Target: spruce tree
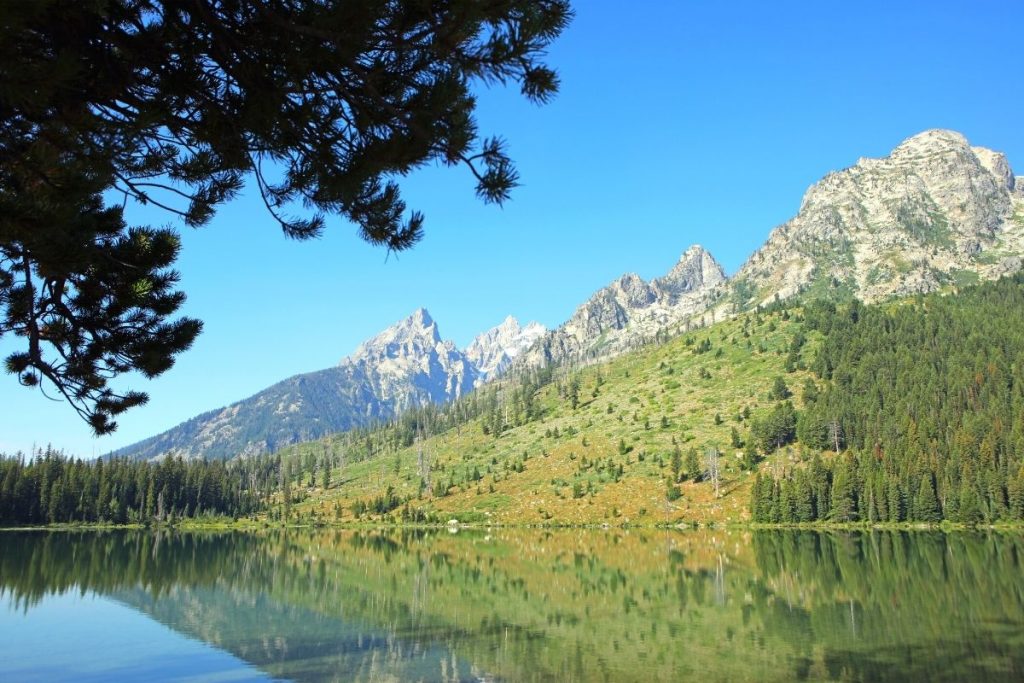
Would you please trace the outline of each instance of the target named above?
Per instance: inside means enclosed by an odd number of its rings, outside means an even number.
[[[849,460],[844,458],[837,464],[834,474],[831,493],[832,503],[830,519],[836,522],[850,522],[857,521],[858,517],[856,493],[856,485],[853,470]]]
[[[703,469],[696,449],[691,447],[685,454],[685,467],[686,475],[688,479],[695,482],[700,481],[703,477]]]
[[[774,381],[770,394],[770,398],[774,400],[784,400],[792,396],[791,392],[783,377],[778,375]]]
[[[1016,473],[1017,474],[1009,479],[1008,486],[1009,515],[1012,520],[1020,520],[1024,519],[1024,467]]]
[[[758,453],[752,437],[747,437],[743,450],[743,458],[742,462],[743,468],[748,471],[752,471],[756,470],[759,459]]]
[[[942,518],[932,481],[931,474],[922,477],[918,492],[915,501],[915,519],[919,521],[930,522],[939,522]]]

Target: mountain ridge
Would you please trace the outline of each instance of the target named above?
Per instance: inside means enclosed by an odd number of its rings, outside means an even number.
[[[547,331],[544,326],[536,322],[531,322],[522,327],[516,318],[510,315],[501,324],[478,335],[463,351],[466,356],[477,368],[479,373],[478,386],[493,378],[500,376],[506,371],[516,357],[531,347]]]
[[[889,297],[935,291],[947,285],[999,277],[1019,270],[1024,252],[1024,184],[1014,175],[1004,154],[969,144],[963,134],[934,128],[905,139],[885,158],[860,158],[852,167],[828,173],[805,192],[796,216],[772,230],[764,244],[756,250],[729,281],[730,302],[737,308],[783,299],[813,290],[843,290],[868,303]]]
[[[255,394],[224,407],[206,411],[159,434],[110,453],[105,456],[156,459],[169,456],[221,458],[226,459],[275,451],[283,446],[393,418],[411,407],[457,399],[474,388],[480,381],[481,371],[452,341],[442,339],[437,325],[425,308],[418,308],[410,315],[361,343],[352,354],[341,359],[337,366],[295,375],[280,381]],[[514,356],[523,346],[514,334],[502,336],[501,354]],[[501,373],[496,366],[488,371]],[[481,336],[500,329],[500,325]],[[532,335],[537,328],[528,326]]]
[[[627,273],[594,293],[589,299],[578,307],[569,320],[547,334],[516,362],[522,366],[543,366],[565,362],[607,357],[640,345],[663,329],[692,317],[707,308],[710,302],[709,297],[716,287],[726,281],[725,271],[709,252],[699,245],[691,245],[667,274],[647,282],[635,273]]]
[[[129,454],[134,449],[155,458],[162,453],[227,457],[267,451],[289,443],[394,417],[409,407],[455,399],[505,373],[566,363],[585,363],[630,351],[663,334],[719,321],[760,305],[797,296],[862,299],[867,302],[969,284],[1020,270],[1024,253],[1024,185],[1002,153],[971,145],[961,133],[934,128],[905,139],[884,158],[859,158],[853,166],[828,173],[805,192],[796,216],[775,228],[731,278],[708,251],[699,245],[690,246],[666,274],[648,281],[630,272],[594,292],[563,324],[549,331],[534,322],[523,327],[512,317],[478,336],[463,351],[441,337],[436,324],[424,307],[366,341],[335,367],[286,379],[247,399],[203,414],[178,426],[198,445],[185,448],[167,432],[114,453]],[[277,428],[249,430],[245,440],[235,436],[238,420],[254,410],[256,420],[281,420]],[[267,411],[273,397],[276,409]]]

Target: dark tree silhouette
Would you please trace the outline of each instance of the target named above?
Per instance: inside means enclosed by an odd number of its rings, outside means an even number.
[[[121,203],[108,203],[113,194],[162,208],[194,227],[208,223],[219,205],[237,195],[247,177],[286,236],[303,240],[320,234],[329,215],[354,221],[363,239],[392,251],[410,248],[422,235],[423,217],[403,202],[395,179],[430,162],[467,166],[482,201],[501,203],[517,183],[517,173],[499,137],[480,137],[474,115],[473,83],[517,83],[526,98],[543,103],[557,91],[558,76],[540,60],[572,16],[567,0],[332,1],[326,0],[42,0],[30,3],[0,3],[0,331],[26,339],[25,348],[6,359],[6,368],[28,386],[51,385],[101,434],[115,429],[114,416],[148,398],[137,391],[115,392],[107,382],[130,369],[151,377],[166,370],[202,329],[199,321],[173,317],[184,299],[172,269],[179,243],[173,231],[125,225]]]

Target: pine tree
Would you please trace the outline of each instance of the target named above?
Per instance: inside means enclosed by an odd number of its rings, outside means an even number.
[[[968,524],[978,524],[984,521],[984,517],[981,507],[979,497],[973,483],[965,479],[962,481],[959,498],[959,521]]]
[[[756,470],[759,459],[759,457],[753,438],[748,438],[744,446],[742,464],[744,470],[751,471]]]
[[[903,493],[896,478],[892,477],[887,481],[886,488],[886,496],[888,512],[888,521],[893,522],[900,522],[906,520],[905,513],[906,507],[904,501]]]
[[[1020,520],[1024,519],[1024,467],[1017,474],[1009,479],[1008,486],[1009,515],[1012,520]]]
[[[798,470],[794,477],[794,487],[792,496],[793,500],[794,521],[799,522],[810,522],[815,520],[815,515],[812,489],[805,470]]]
[[[558,75],[542,61],[549,45],[566,28],[572,14],[567,0],[511,0],[503,2],[193,2],[189,0],[122,2],[39,2],[6,11],[0,30],[4,124],[0,130],[0,264],[17,263],[17,269],[0,268],[0,333],[13,332],[25,339],[23,349],[7,356],[7,367],[26,387],[50,383],[99,435],[116,429],[115,416],[147,400],[139,391],[114,392],[107,381],[131,370],[150,377],[164,373],[200,332],[200,321],[173,317],[185,299],[172,269],[180,244],[175,230],[126,225],[121,197],[163,209],[192,228],[205,224],[248,183],[287,236],[303,240],[321,234],[328,216],[342,216],[356,225],[362,238],[391,252],[412,247],[423,235],[423,215],[407,209],[397,179],[432,162],[468,167],[484,202],[503,203],[519,179],[501,138],[479,138],[472,87],[479,83],[516,83],[526,99],[543,104],[558,91]]]
[[[769,396],[771,400],[784,400],[791,397],[792,393],[782,376],[778,376],[774,381]]]
[[[915,501],[915,517],[917,521],[932,522],[939,522],[942,518],[932,481],[931,474],[922,477],[919,489]]]
[[[854,479],[853,469],[849,460],[844,458],[837,465],[832,484],[832,506],[830,516],[831,520],[837,522],[848,522],[857,521],[858,517],[856,493],[856,483]]]
[[[568,396],[572,410],[576,410],[579,404],[580,384],[581,386],[579,375],[573,375],[570,381],[568,391]]]
[[[702,480],[703,471],[696,448],[689,448],[685,455],[685,469],[687,478],[692,481],[696,482]]]

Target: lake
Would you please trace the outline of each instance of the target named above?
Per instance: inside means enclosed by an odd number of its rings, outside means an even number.
[[[846,532],[577,530],[345,531],[230,533],[12,531],[0,533],[0,681],[260,681],[555,681],[1024,680],[1024,537],[997,533]]]

